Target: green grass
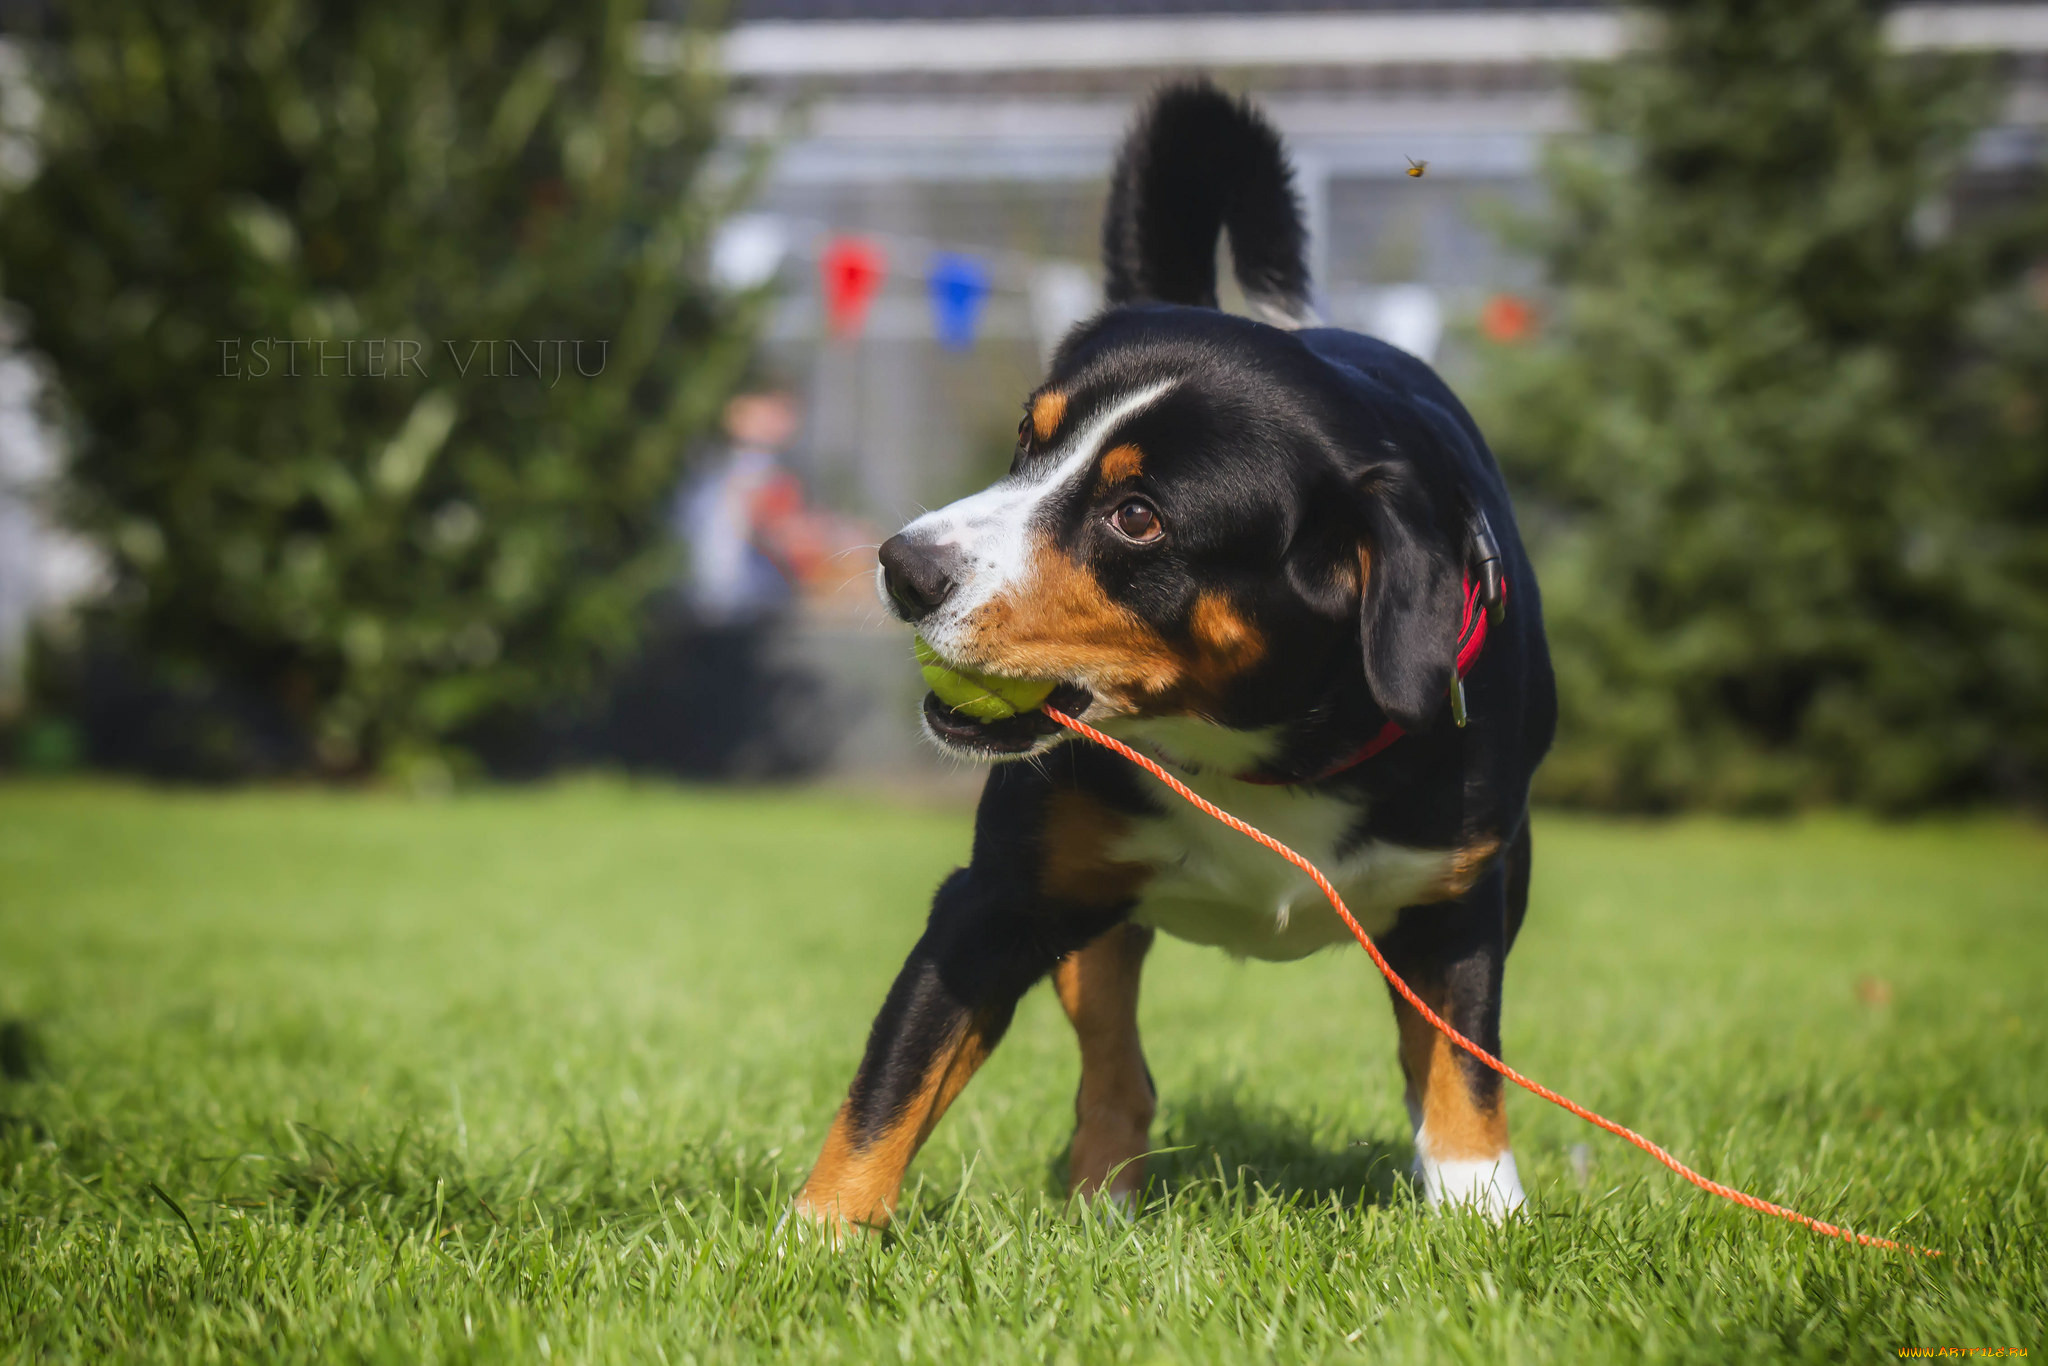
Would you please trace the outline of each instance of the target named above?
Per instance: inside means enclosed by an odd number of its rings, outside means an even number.
[[[12,1079],[0,1087],[0,1359],[1125,1361],[1324,1360],[1895,1360],[1901,1347],[2048,1347],[2048,915],[2048,840],[2020,824],[1539,823],[1535,904],[1508,975],[1508,1055],[1535,1076],[1653,1136],[1710,1174],[1824,1217],[1946,1249],[1935,1261],[1842,1246],[1711,1199],[1567,1115],[1519,1092],[1508,1101],[1533,1213],[1502,1228],[1421,1211],[1399,1176],[1409,1157],[1386,997],[1357,951],[1262,966],[1163,941],[1148,971],[1143,1019],[1162,1101],[1155,1197],[1134,1222],[1070,1213],[1060,1195],[1076,1063],[1065,1020],[1041,989],[919,1161],[895,1230],[839,1251],[776,1230],[937,879],[966,850],[967,818],[827,795],[690,793],[593,783],[426,803],[380,795],[164,793],[95,785],[0,786],[0,1006]]]

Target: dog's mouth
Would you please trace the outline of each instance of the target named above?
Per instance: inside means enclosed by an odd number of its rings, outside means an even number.
[[[1040,748],[1044,739],[1062,729],[1043,710],[1049,706],[1069,715],[1080,715],[1093,703],[1092,693],[1077,684],[1063,682],[1057,685],[1038,707],[995,720],[979,720],[946,704],[935,692],[927,692],[922,708],[927,731],[944,747],[976,758],[1020,755]]]

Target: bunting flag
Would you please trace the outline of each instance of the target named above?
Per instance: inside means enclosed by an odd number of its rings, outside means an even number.
[[[1534,307],[1526,300],[1512,294],[1501,293],[1490,297],[1482,308],[1479,321],[1482,332],[1491,340],[1506,344],[1518,343],[1528,337],[1535,327],[1536,317]]]
[[[1436,293],[1428,286],[1416,282],[1388,286],[1376,292],[1368,306],[1365,331],[1427,362],[1433,361],[1442,336],[1444,326],[1442,308]]]
[[[950,350],[964,351],[972,348],[990,287],[988,269],[975,257],[953,252],[940,252],[932,259],[927,280],[936,333],[941,345]]]
[[[829,242],[820,257],[819,264],[829,323],[832,331],[842,337],[857,336],[864,325],[867,314],[886,272],[886,262],[881,250],[872,242],[861,237],[839,236]]]
[[[714,284],[730,292],[743,293],[766,284],[774,277],[790,247],[788,230],[781,218],[768,214],[741,214],[721,225],[712,242],[709,255],[709,274]]]
[[[1072,261],[1054,261],[1040,266],[1032,273],[1030,284],[1030,309],[1042,359],[1048,365],[1059,344],[1076,324],[1092,316],[1102,306],[1101,292],[1088,268]]]
[[[1098,311],[1103,299],[1093,271],[1073,260],[1040,258],[1001,249],[948,249],[923,239],[839,231],[826,224],[769,212],[745,212],[722,222],[710,243],[706,264],[709,281],[723,292],[744,293],[773,286],[792,258],[816,263],[827,332],[839,338],[857,338],[871,326],[871,311],[893,266],[926,285],[933,336],[945,349],[964,352],[977,344],[986,330],[988,301],[1000,290],[1024,295],[1033,336],[1048,359],[1069,330]],[[891,337],[908,337],[900,319],[891,319]]]

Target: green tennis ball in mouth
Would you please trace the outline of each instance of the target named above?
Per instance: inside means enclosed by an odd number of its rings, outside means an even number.
[[[954,711],[983,722],[998,721],[1039,707],[1056,687],[1055,681],[1006,678],[946,666],[921,636],[913,639],[913,652],[927,686]]]

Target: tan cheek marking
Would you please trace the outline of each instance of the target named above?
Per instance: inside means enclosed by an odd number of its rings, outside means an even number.
[[[1192,631],[1198,640],[1234,671],[1248,666],[1264,655],[1265,643],[1260,634],[1220,592],[1208,591],[1198,597],[1191,618]]]
[[[1098,489],[1107,489],[1119,483],[1137,478],[1142,471],[1142,453],[1136,445],[1127,443],[1113,448],[1102,457],[1099,467]]]
[[[1494,1157],[1508,1150],[1507,1123],[1498,1087],[1486,1098],[1475,1097],[1453,1045],[1404,1000],[1395,1001],[1400,1038],[1400,1055],[1409,1097],[1420,1114],[1430,1142],[1430,1156],[1438,1161]],[[1448,1004],[1442,990],[1419,989],[1420,996],[1441,1016]]]
[[[905,1171],[944,1113],[992,1050],[977,1023],[970,1020],[936,1051],[919,1087],[888,1127],[862,1144],[856,1134],[849,1097],[836,1115],[819,1158],[799,1197],[799,1205],[819,1218],[881,1227],[888,1223],[898,1199]]]
[[[1196,645],[1196,655],[1186,669],[1190,692],[1203,704],[1216,700],[1230,681],[1264,657],[1267,645],[1259,631],[1220,592],[1208,591],[1198,597],[1190,617],[1190,630]]]
[[[1501,845],[1497,839],[1485,838],[1449,851],[1439,875],[1416,899],[1415,905],[1454,899],[1465,894],[1485,872],[1498,852]]]
[[[1050,390],[1041,394],[1033,401],[1031,409],[1031,422],[1033,433],[1038,441],[1043,442],[1050,440],[1064,418],[1068,400],[1062,391]]]
[[[1031,570],[1017,589],[987,604],[974,615],[971,662],[989,671],[1021,677],[1064,678],[1086,677],[1094,689],[1119,706],[1166,696],[1182,681],[1183,661],[1161,636],[1135,614],[1111,601],[1091,573],[1043,541],[1033,553]]]
[[[1048,544],[1042,544],[1033,554],[1033,570],[1020,589],[983,607],[974,620],[973,662],[991,671],[1023,677],[1084,678],[1108,702],[1126,708],[1146,707],[1152,714],[1203,714],[1213,709],[1230,681],[1264,656],[1267,645],[1258,631],[1218,592],[1199,596],[1189,620],[1193,649],[1173,647],[1137,615],[1111,601],[1091,573]]]
[[[1127,820],[1092,797],[1073,791],[1056,791],[1048,800],[1044,819],[1040,886],[1049,896],[1091,907],[1112,907],[1134,900],[1152,873],[1144,864],[1112,859],[1108,850],[1128,830]]]

